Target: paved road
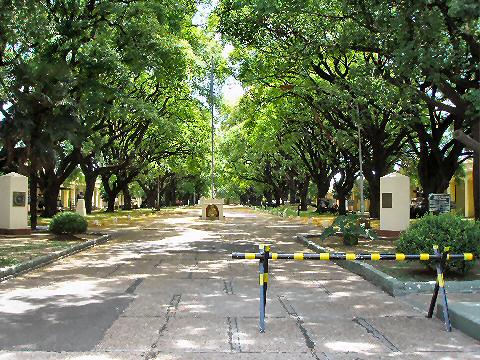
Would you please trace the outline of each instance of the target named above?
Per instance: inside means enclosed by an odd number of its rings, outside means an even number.
[[[124,229],[115,234],[115,241],[60,261],[48,267],[0,284],[0,360],[21,359],[63,359],[74,360],[123,359],[191,360],[216,359],[262,360],[311,359],[480,359],[480,343],[458,332],[446,333],[440,320],[425,320],[424,314],[398,299],[391,297],[359,277],[330,263],[276,262],[272,263],[267,311],[267,333],[258,334],[257,262],[231,261],[228,256],[231,251],[252,251],[256,243],[269,241],[276,251],[288,252],[302,250],[292,239],[297,232],[308,232],[311,228],[240,208],[228,208],[225,222],[203,222],[198,219],[199,212],[190,210],[155,221],[147,227]]]

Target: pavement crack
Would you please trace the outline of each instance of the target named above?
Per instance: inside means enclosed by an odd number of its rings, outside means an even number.
[[[160,352],[158,351],[149,351],[141,355],[144,360],[150,360],[155,359]]]
[[[326,286],[317,282],[314,283],[316,284],[318,288],[322,289],[328,296],[332,295],[332,293],[328,290]]]
[[[179,304],[181,300],[182,294],[174,294],[168,305],[167,310],[165,316],[165,321],[161,327],[158,331],[158,336],[154,343],[151,346],[151,350],[148,351],[142,354],[143,359],[154,359],[159,353],[159,351],[153,349],[157,348],[160,338],[167,329],[170,319],[175,316]]]
[[[126,289],[125,293],[130,294],[134,294],[134,293],[136,289],[144,280],[143,278],[138,278]]]
[[[224,292],[228,295],[234,295],[232,282],[229,280],[225,280],[223,281],[224,285]]]
[[[301,333],[304,338],[306,346],[310,351],[314,359],[321,360],[315,350],[315,343],[304,326],[304,322],[298,314],[293,306],[288,300],[285,296],[277,296],[278,299],[281,305],[287,313],[290,316],[295,319],[297,327],[298,327]],[[328,359],[325,353],[322,353],[324,359]]]
[[[228,334],[228,341],[230,346],[230,350],[233,352],[242,352],[240,342],[239,332],[238,325],[237,317],[227,317],[228,329],[227,336]]]
[[[105,275],[105,278],[107,278],[114,274],[114,273],[118,271],[121,266],[120,264],[117,264],[114,268]]]
[[[174,294],[169,304],[165,317],[165,321],[161,328],[159,330],[159,336],[162,336],[163,334],[166,330],[168,326],[168,324],[171,318],[175,316],[179,304],[181,300],[181,294]]]
[[[400,349],[388,339],[385,335],[366,320],[363,318],[357,317],[359,318],[354,318],[353,321],[354,322],[362,327],[370,334],[374,337],[378,339],[382,344],[390,350],[396,352],[400,352]]]

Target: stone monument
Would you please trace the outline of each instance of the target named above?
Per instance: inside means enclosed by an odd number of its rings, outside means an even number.
[[[397,232],[406,230],[409,226],[410,214],[410,177],[395,172],[380,178],[380,231],[395,231]]]
[[[82,216],[86,216],[86,209],[84,197],[82,192],[80,194],[76,202],[76,213],[80,214]]]
[[[207,198],[203,197],[199,199],[199,204],[202,208],[202,214],[201,216],[202,220],[223,220],[224,218],[223,211],[224,199],[216,198]]]
[[[5,234],[30,234],[31,230],[28,226],[28,177],[12,172],[6,175],[0,177],[0,233]]]

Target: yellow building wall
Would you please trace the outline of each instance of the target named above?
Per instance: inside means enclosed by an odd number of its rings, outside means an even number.
[[[473,182],[473,170],[472,161],[465,162],[465,177],[457,181],[455,178],[452,178],[449,185],[448,192],[451,196],[451,200],[456,203],[456,209],[455,211],[459,214],[469,218],[474,218]]]
[[[63,189],[60,192],[60,198],[64,209],[75,209],[76,201],[81,192],[85,196],[85,184],[76,182],[62,184]],[[98,209],[103,207],[103,203],[100,190],[101,182],[97,180],[92,198],[92,205],[93,209]]]
[[[474,216],[474,209],[473,188],[473,172],[469,172],[471,173],[468,173],[465,179],[465,202],[466,204],[465,209],[465,216],[473,218]]]

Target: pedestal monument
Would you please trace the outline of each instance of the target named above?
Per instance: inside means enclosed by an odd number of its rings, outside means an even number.
[[[223,211],[224,199],[216,198],[207,198],[203,197],[199,200],[199,204],[202,208],[202,214],[201,216],[202,220],[223,220],[224,218]]]
[[[30,234],[31,230],[28,226],[28,178],[22,175],[13,172],[0,177],[0,234]]]
[[[86,210],[85,201],[83,198],[79,198],[76,203],[76,213],[77,213],[82,216],[86,216],[87,215]]]
[[[386,231],[399,232],[407,229],[409,224],[410,216],[410,177],[395,172],[380,178],[380,231]]]

